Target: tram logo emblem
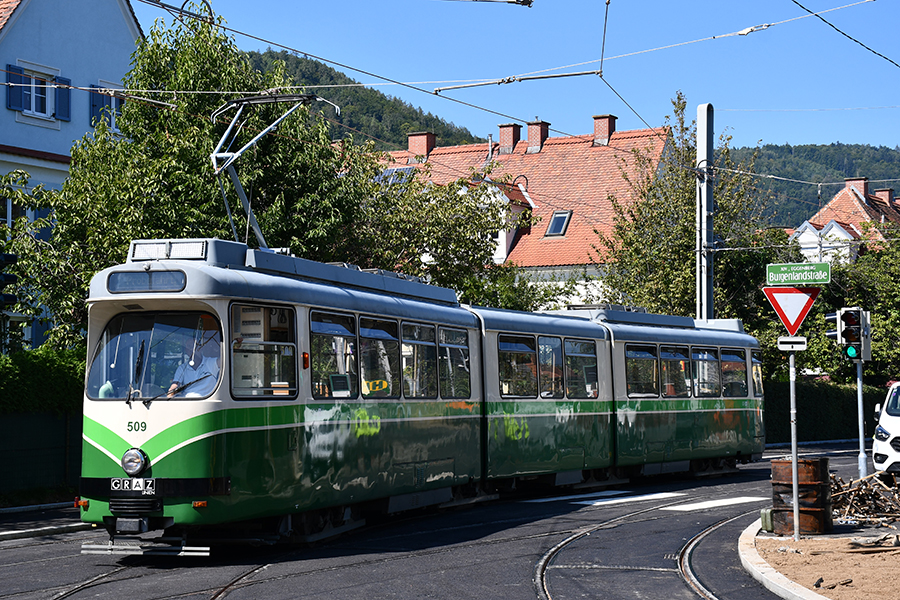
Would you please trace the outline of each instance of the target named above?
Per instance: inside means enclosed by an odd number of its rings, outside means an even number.
[[[110,491],[125,491],[140,492],[144,495],[155,495],[155,479],[149,478],[110,478]]]

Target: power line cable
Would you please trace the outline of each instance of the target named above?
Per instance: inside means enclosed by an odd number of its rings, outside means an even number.
[[[313,58],[318,61],[336,66],[372,77],[418,92],[434,96],[433,92],[421,87],[403,82],[343,63],[329,59],[307,52],[258,36],[235,29],[221,23],[214,23],[216,27],[234,34],[243,36],[271,46],[281,48],[295,54]],[[438,96],[449,101],[507,119],[527,124],[527,120],[454,98],[445,96]],[[164,7],[166,10],[184,12],[177,8],[155,0],[137,0],[140,2],[151,5]],[[207,20],[193,13],[183,13],[195,19]],[[557,130],[551,130],[566,136],[570,134]]]
[[[796,5],[805,11],[818,18],[824,23],[845,37],[861,46],[870,52],[880,57],[889,62],[896,67],[900,68],[900,64],[880,53],[874,50],[865,44],[844,32],[828,21],[821,16],[821,13],[815,13],[801,4],[796,0],[790,0]]]
[[[739,31],[692,40],[628,53],[606,58],[607,61],[690,45],[703,42],[735,36],[745,36],[758,31],[762,31],[775,26],[847,8],[874,1],[875,0],[861,0],[854,3],[798,17],[788,19],[773,23],[762,24],[745,28]],[[540,74],[592,64],[601,63],[601,71],[585,71],[574,73],[552,75],[552,77],[569,77],[589,75],[602,75],[602,64],[604,59],[601,54],[601,58],[522,74],[500,79],[484,80],[456,86],[449,86],[435,89],[435,93],[448,90],[533,80],[550,77],[550,74],[540,78]]]

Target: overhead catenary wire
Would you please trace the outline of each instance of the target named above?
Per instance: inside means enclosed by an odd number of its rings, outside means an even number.
[[[334,64],[344,68],[369,75],[383,80],[389,84],[394,85],[400,85],[418,91],[426,93],[432,93],[427,90],[411,84],[398,81],[346,65],[291,48],[287,46],[266,40],[263,38],[249,34],[230,28],[218,23],[216,26],[228,31],[276,46],[286,49],[295,54],[301,54],[315,58],[324,62]],[[745,35],[751,32],[767,28],[771,26],[815,15],[808,15],[793,19],[789,19],[781,22],[748,28],[744,30],[723,36],[714,36],[704,39],[715,39],[718,37],[727,37],[733,35]],[[202,19],[211,22],[211,19],[169,6],[154,0],[137,0],[145,3],[170,9],[189,16],[193,18]],[[446,98],[452,101],[510,119],[522,122],[528,122],[503,113],[451,98]],[[604,83],[632,110],[649,129],[653,129],[624,99],[611,85],[610,83],[603,78],[601,73],[601,79],[604,79]],[[869,2],[874,0],[863,0],[863,1],[821,12],[829,12],[835,10]],[[621,57],[652,51],[658,49],[653,49],[627,55],[621,55]],[[561,133],[570,137],[576,137],[557,130],[551,130],[557,133]],[[214,92],[198,91],[192,92],[188,91],[187,93],[216,93]],[[151,102],[160,102],[150,99],[144,98],[141,100]],[[680,165],[683,168],[690,170],[695,170],[691,167]],[[177,93],[170,90],[160,90],[160,92]],[[96,92],[99,90],[95,89],[89,91]],[[697,40],[694,42],[687,42],[692,43],[705,40]],[[378,139],[373,136],[369,136],[373,139]],[[609,3],[607,0],[607,8]],[[134,99],[139,99],[135,96]]]
[[[542,79],[541,74],[564,69],[579,67],[590,64],[601,63],[601,69],[597,71],[582,71],[574,73],[558,74],[554,77],[572,77],[588,75],[602,75],[602,62],[628,57],[720,39],[736,36],[745,36],[751,33],[768,29],[772,27],[799,20],[875,1],[876,0],[861,0],[854,3],[776,22],[748,27],[738,31],[683,42],[622,54],[604,59],[601,52],[601,58],[522,74],[499,79],[487,80],[454,86],[448,86],[441,88],[435,88],[434,93],[438,94],[443,91]]]
[[[809,13],[809,16],[815,16],[830,27],[845,37],[861,46],[870,52],[889,62],[894,66],[900,68],[900,64],[889,58],[883,54],[874,50],[862,42],[854,38],[837,27],[825,19],[820,15],[827,11],[815,13],[801,4],[796,0],[790,0],[796,5]],[[874,0],[865,0],[869,2]]]
[[[178,109],[176,105],[135,95],[130,92],[136,91],[145,93],[149,90],[132,90],[89,88],[77,86],[63,86],[59,84],[47,84],[48,87],[65,87],[91,93],[105,93],[125,97],[131,100],[150,103],[190,116],[190,114]],[[845,182],[816,182],[799,180],[772,175],[756,173],[714,166],[714,170],[722,171],[762,178],[779,180],[810,185],[844,185]],[[558,197],[552,194],[532,192],[532,196],[548,208],[571,208],[573,199]],[[326,121],[387,145],[394,145],[392,143],[348,126],[324,115],[321,115]],[[609,82],[604,79],[604,83],[626,104],[645,125],[664,141],[660,128],[652,128],[618,93]],[[469,176],[468,172],[443,163],[432,156],[430,162],[462,177]],[[184,90],[180,91],[162,90],[164,92],[180,94],[194,93],[227,95],[247,92],[198,91]],[[613,223],[600,219],[588,218],[589,223],[595,226],[612,225]],[[695,171],[692,167],[671,163],[670,166]],[[885,183],[899,180],[884,179],[871,181]],[[576,199],[576,204],[591,205],[587,201],[579,203]],[[207,118],[200,115],[192,115],[199,119]],[[629,149],[619,148],[619,150],[628,153]],[[504,186],[499,182],[492,182],[497,185]],[[660,159],[666,162],[665,156]],[[805,201],[794,199],[800,202]]]

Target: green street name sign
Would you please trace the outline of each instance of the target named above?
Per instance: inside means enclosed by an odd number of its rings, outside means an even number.
[[[766,268],[766,286],[791,285],[799,284],[806,285],[826,284],[830,283],[831,275],[830,263],[802,263],[780,264],[769,264]]]

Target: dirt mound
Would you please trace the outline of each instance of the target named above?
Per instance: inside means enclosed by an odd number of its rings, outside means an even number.
[[[805,537],[795,542],[792,537],[756,537],[756,548],[761,558],[790,580],[828,598],[836,600],[886,600],[898,597],[897,583],[900,579],[900,539],[896,530],[891,529],[889,533],[875,537],[857,538]]]

